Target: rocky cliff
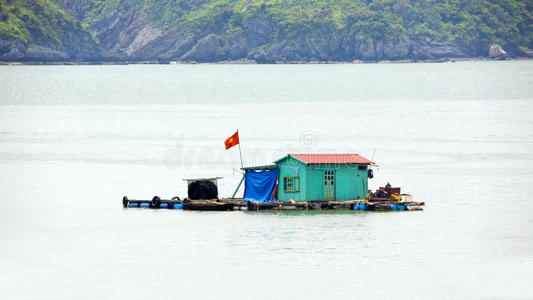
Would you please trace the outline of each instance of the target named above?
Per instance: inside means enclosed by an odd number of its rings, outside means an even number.
[[[155,24],[147,20],[146,16],[136,13],[122,17],[118,11],[114,11],[90,25],[100,42],[106,59],[133,61],[143,60],[154,61],[214,62],[243,60],[254,61],[258,63],[321,61],[332,61],[349,62],[353,61],[414,60],[436,60],[453,58],[492,57],[489,53],[490,43],[476,48],[456,42],[447,42],[435,41],[428,38],[407,38],[399,40],[386,40],[373,38],[360,34],[351,35],[349,29],[321,32],[312,32],[298,37],[276,37],[278,28],[271,20],[259,17],[248,19],[242,23],[242,29],[229,35],[220,35],[216,33],[210,33],[195,35],[159,27]],[[516,49],[507,57],[528,56],[524,51]]]
[[[244,21],[242,29],[227,36],[222,36],[215,33],[208,33],[204,36],[188,34],[184,32],[162,28],[151,22],[142,14],[138,13],[122,16],[117,10],[90,24],[101,44],[104,59],[131,61],[160,61],[209,62],[247,60],[262,63],[305,61],[340,61],[423,60],[436,60],[450,58],[479,57],[489,57],[489,43],[485,49],[475,49],[458,43],[433,41],[429,39],[408,39],[393,41],[369,38],[363,34],[351,35],[348,30],[314,33],[294,38],[273,38],[272,33],[278,28],[270,20],[258,17]],[[519,52],[513,54],[520,56],[524,54]]]

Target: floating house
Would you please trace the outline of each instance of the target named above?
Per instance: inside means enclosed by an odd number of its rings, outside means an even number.
[[[273,165],[243,168],[245,172],[245,187],[244,200],[256,202],[269,201],[337,201],[362,199],[368,192],[368,178],[373,176],[369,167],[373,162],[357,154],[289,154],[275,161]]]
[[[221,177],[192,179],[186,179],[188,186],[188,197],[180,201],[179,196],[166,201],[156,196],[151,200],[131,200],[124,196],[122,200],[123,207],[143,207],[194,210],[239,210],[244,209],[256,211],[266,209],[335,209],[372,210],[421,210],[425,202],[412,202],[409,194],[401,194],[401,189],[393,187],[389,184],[373,193],[369,193],[368,186],[368,179],[373,177],[371,166],[373,162],[357,154],[289,154],[277,160],[272,165],[242,168],[245,172],[231,198],[218,198],[217,180]],[[246,184],[243,198],[234,198],[243,182]]]

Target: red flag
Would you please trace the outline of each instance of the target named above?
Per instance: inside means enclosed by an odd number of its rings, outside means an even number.
[[[225,144],[226,150],[227,150],[236,145],[239,144],[239,139],[238,130],[237,132],[227,139],[225,140]]]

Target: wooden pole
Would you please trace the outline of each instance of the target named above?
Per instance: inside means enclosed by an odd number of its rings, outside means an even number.
[[[231,195],[231,200],[233,200],[237,192],[245,178],[244,175],[243,176],[240,181],[232,196]],[[238,134],[238,128],[237,130],[237,134],[239,137],[239,150],[241,165],[241,170],[243,167],[243,163],[241,147],[240,136]]]

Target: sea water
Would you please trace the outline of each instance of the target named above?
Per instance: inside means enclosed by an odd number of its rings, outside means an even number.
[[[533,92],[533,61],[490,61],[435,64],[239,65],[17,66],[0,66],[0,299],[340,299],[373,298],[412,299],[533,298]],[[376,162],[373,179],[368,182],[372,190],[389,182],[426,204],[424,211],[410,212],[314,211],[208,212],[122,208],[121,198],[151,199],[155,194],[164,199],[187,196],[184,178],[221,176],[219,194],[230,197],[241,178],[238,147],[225,151],[223,141],[238,129],[244,165],[266,165],[288,153],[358,153]]]

